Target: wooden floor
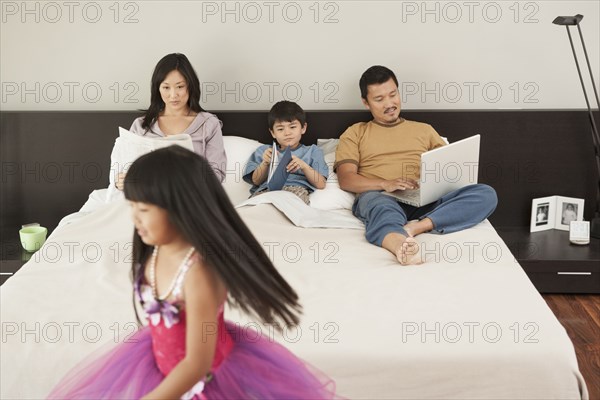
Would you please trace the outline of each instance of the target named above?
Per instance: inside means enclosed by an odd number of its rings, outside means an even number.
[[[600,400],[600,295],[542,295],[557,318],[565,328],[575,347],[579,368],[587,384],[590,400]]]

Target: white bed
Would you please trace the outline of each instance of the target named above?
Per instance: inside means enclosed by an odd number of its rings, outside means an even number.
[[[272,328],[259,325],[234,310],[226,310],[226,318],[254,328],[274,338],[336,380],[340,394],[349,398],[510,399],[587,399],[587,390],[578,368],[573,346],[568,336],[488,221],[465,231],[443,236],[426,234],[418,237],[427,262],[420,266],[400,267],[389,252],[367,243],[360,226],[342,229],[304,228],[293,225],[284,214],[271,204],[258,204],[237,209],[283,275],[299,293],[305,311],[300,326],[277,336]],[[99,347],[125,338],[132,331],[134,318],[129,277],[132,226],[126,204],[121,201],[89,208],[55,230],[41,250],[0,288],[0,315],[2,323],[0,397],[8,399],[41,399],[71,366]],[[231,172],[245,151],[235,138],[226,141]],[[228,179],[226,187],[232,199],[238,203],[243,192],[240,180]],[[353,218],[347,209],[328,211],[334,222]],[[333,199],[321,208],[335,209]]]

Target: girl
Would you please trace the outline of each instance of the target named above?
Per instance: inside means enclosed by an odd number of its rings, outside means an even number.
[[[261,247],[237,214],[208,163],[202,157],[178,146],[170,146],[141,157],[133,163],[125,179],[125,196],[130,202],[135,226],[132,269],[135,292],[151,324],[107,354],[81,368],[76,368],[50,393],[50,398],[73,399],[91,398],[96,399],[134,398],[155,399],[229,398],[234,399],[321,399],[334,397],[334,383],[326,377],[318,376],[305,364],[280,345],[223,319],[223,303],[228,299],[246,312],[252,313],[266,323],[297,324],[300,310],[296,293],[278,273]]]
[[[225,179],[226,159],[221,129],[223,123],[214,115],[205,111],[199,104],[201,92],[199,79],[189,60],[184,54],[173,53],[165,56],[159,61],[154,70],[151,81],[151,103],[144,115],[134,120],[129,130],[136,134],[149,137],[162,137],[183,133],[191,136],[195,152],[206,158],[221,182]],[[124,172],[117,177],[115,184],[119,190],[123,190]]]

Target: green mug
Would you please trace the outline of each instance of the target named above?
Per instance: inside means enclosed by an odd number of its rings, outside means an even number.
[[[47,233],[47,228],[39,226],[34,226],[32,227],[27,227],[23,228],[19,231],[21,243],[24,249],[29,252],[33,252],[39,250],[45,241]]]

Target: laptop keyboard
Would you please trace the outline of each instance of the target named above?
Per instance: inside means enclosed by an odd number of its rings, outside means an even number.
[[[415,207],[421,207],[420,200],[420,192],[419,188],[414,190],[410,190],[404,191],[397,190],[399,191],[389,193],[384,191],[380,193],[396,198],[399,201],[403,203],[411,205]]]
[[[415,202],[417,202],[417,204],[420,200],[420,192],[417,188],[417,190],[406,191],[402,193],[402,197],[407,200]]]

